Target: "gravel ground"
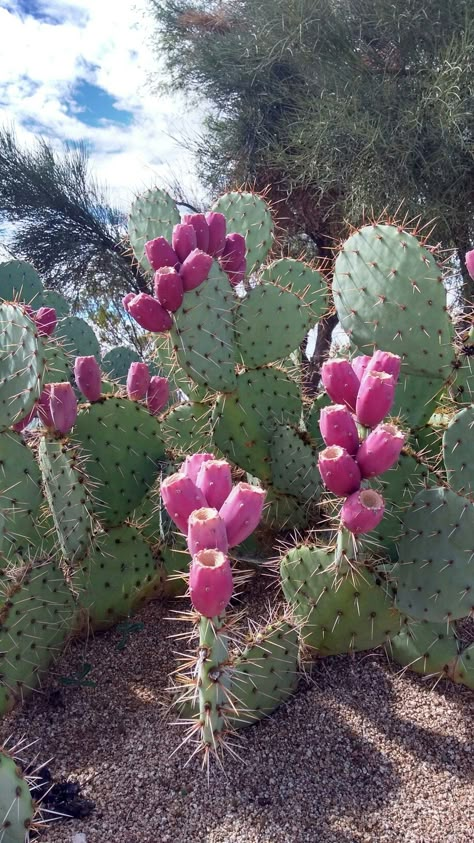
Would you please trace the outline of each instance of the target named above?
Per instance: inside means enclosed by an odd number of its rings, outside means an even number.
[[[1,723],[0,737],[25,735],[38,741],[37,749],[44,758],[54,757],[50,767],[55,777],[69,777],[83,785],[83,796],[94,801],[97,809],[86,819],[57,822],[41,837],[42,843],[71,843],[75,834],[82,831],[88,843],[292,843],[467,843],[474,839],[474,695],[466,689],[442,682],[433,691],[415,675],[400,675],[381,652],[320,660],[293,700],[272,717],[242,733],[238,750],[245,764],[228,757],[224,771],[212,770],[209,785],[197,759],[185,767],[187,749],[170,758],[180,739],[182,727],[165,722],[162,703],[176,643],[166,638],[177,625],[167,621],[170,609],[156,604],[147,607],[134,619],[144,622],[145,629],[132,633],[124,650],[118,649],[121,635],[116,629],[89,642],[74,642],[55,667],[55,676],[69,676],[87,662],[93,666],[88,678],[98,683],[92,688],[64,688],[53,675],[39,694]]]

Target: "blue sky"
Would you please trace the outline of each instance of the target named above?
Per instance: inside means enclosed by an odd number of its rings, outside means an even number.
[[[95,175],[109,186],[116,202],[126,209],[135,194],[152,185],[177,180],[184,185],[191,195],[200,193],[191,156],[185,147],[201,126],[202,113],[180,100],[153,93],[149,78],[160,69],[152,49],[153,30],[144,0],[0,0],[0,103],[1,123],[15,126],[20,137],[26,144],[32,144],[39,133],[60,147],[63,142],[85,142],[90,149]]]

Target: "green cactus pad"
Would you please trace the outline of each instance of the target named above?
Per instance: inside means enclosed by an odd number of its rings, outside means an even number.
[[[32,826],[36,810],[28,783],[23,774],[21,768],[7,751],[0,748],[0,843],[24,843],[29,840],[29,831]]]
[[[71,593],[58,566],[52,562],[13,567],[2,576],[0,588],[0,714],[6,712],[40,685],[41,677],[61,651],[63,645],[71,630],[75,608]]]
[[[334,568],[334,553],[329,553],[321,547],[299,546],[290,551],[281,561],[282,588],[300,626],[300,632],[303,642],[323,655],[334,654],[371,649],[378,646],[398,632],[401,620],[399,613],[394,609],[393,602],[387,591],[368,569],[353,570],[342,576],[336,574]]]
[[[464,498],[445,488],[436,488],[423,491],[416,495],[409,509],[404,516],[403,533],[399,543],[399,563],[393,573],[397,580],[397,604],[401,611],[414,618],[440,622],[462,618],[470,614],[474,607],[474,505]]]
[[[422,675],[438,675],[449,676],[458,655],[458,642],[451,628],[444,624],[422,621],[418,623],[408,623],[386,646],[387,654],[402,666]]]
[[[352,341],[363,353],[370,354],[375,347],[401,355],[410,373],[445,380],[451,372],[452,348],[452,328],[446,308],[446,291],[443,285],[441,272],[432,253],[413,236],[396,226],[379,224],[362,227],[345,241],[336,260],[332,287],[339,320]]]
[[[35,310],[41,306],[41,300],[43,293],[43,286],[40,277],[32,265],[26,261],[16,260],[11,260],[0,264],[0,301],[20,301],[32,306]]]
[[[174,315],[174,323],[170,333],[174,352],[180,366],[192,380],[210,390],[222,392],[231,392],[236,385],[234,333],[232,315],[234,300],[226,276],[214,260],[207,280],[197,288],[185,294],[182,307]]]
[[[127,525],[115,528],[97,537],[90,553],[72,577],[72,585],[77,592],[80,611],[79,632],[104,630],[112,626],[119,620],[130,616],[145,602],[161,594],[163,590],[164,575],[159,564],[154,560],[149,547],[136,528]]]
[[[159,468],[158,463],[166,457],[158,421],[139,403],[111,395],[81,409],[73,433],[74,439],[81,447],[85,459],[84,470],[94,485],[94,511],[106,526],[118,526],[133,511],[153,484]]]
[[[255,271],[261,263],[265,260],[273,245],[274,231],[274,226],[270,210],[266,202],[258,195],[251,193],[233,191],[222,195],[213,205],[212,211],[224,214],[227,221],[227,234],[237,232],[246,239],[247,275]]]
[[[286,423],[298,424],[301,413],[301,403],[298,385],[287,377],[285,373],[275,368],[261,368],[240,373],[237,378],[237,391],[230,395],[222,395],[218,398],[213,413],[213,440],[222,453],[242,468],[261,480],[271,481],[270,451],[272,436],[277,424]]]
[[[3,303],[0,307],[0,432],[6,429],[23,418],[29,413],[42,391],[45,365],[45,359],[35,325],[19,305]]]
[[[172,408],[161,421],[161,432],[166,448],[185,454],[190,454],[198,452],[208,452],[212,449],[211,428],[210,423],[212,408],[210,404],[192,403],[183,403]]]
[[[274,283],[281,287],[287,288],[300,297],[310,306],[312,321],[318,321],[326,310],[328,302],[328,288],[323,276],[316,270],[302,261],[291,258],[282,258],[273,262],[263,269],[260,275],[262,281]]]
[[[2,516],[2,525],[0,529],[0,555],[10,556],[12,552],[23,546],[31,535],[33,520],[37,518],[42,499],[39,470],[31,450],[24,442],[20,435],[12,431],[0,433],[0,512]]]
[[[308,528],[311,517],[311,513],[303,500],[288,494],[283,493],[271,486],[266,485],[267,496],[265,502],[265,507],[262,516],[262,525],[268,526],[272,530],[277,532]]]
[[[51,383],[64,382],[72,382],[73,378],[73,372],[74,360],[64,349],[64,348],[53,339],[40,337],[39,339],[44,354],[45,362],[45,368],[44,385]]]
[[[462,651],[456,663],[452,676],[454,682],[462,684],[471,689],[474,690],[474,644],[471,644]]]
[[[70,305],[67,299],[57,291],[53,290],[43,290],[41,297],[41,302],[40,306],[54,308],[58,320],[70,315]]]
[[[474,494],[474,405],[462,410],[452,419],[443,436],[443,452],[444,462],[447,473],[448,482],[453,489],[466,495]]]
[[[390,413],[392,417],[400,417],[406,427],[413,428],[427,423],[431,416],[438,406],[440,398],[445,382],[437,378],[413,375],[410,371],[402,370],[395,394],[394,403]]]
[[[134,362],[143,362],[139,355],[134,349],[124,346],[118,346],[108,351],[101,360],[101,368],[106,375],[116,381],[125,386],[130,365]]]
[[[455,370],[450,383],[450,394],[455,402],[459,405],[469,405],[474,403],[474,346],[469,346],[469,351],[460,355],[455,362]]]
[[[295,627],[285,620],[277,620],[250,635],[245,649],[238,655],[233,657],[231,677],[231,691],[239,716],[234,716],[230,709],[229,718],[232,725],[238,728],[252,723],[269,715],[294,693],[299,682],[298,659],[298,633]]]
[[[82,318],[75,316],[67,316],[61,320],[55,331],[55,339],[61,341],[66,352],[74,358],[77,356],[94,356],[100,363],[100,347],[96,336],[90,325]]]
[[[260,366],[288,357],[303,341],[309,328],[310,320],[309,309],[298,296],[271,284],[260,284],[253,288],[244,300],[240,302],[235,311],[235,329],[238,351],[244,365],[249,368]]]
[[[65,443],[45,436],[40,439],[38,457],[43,477],[45,492],[53,518],[60,546],[65,558],[73,562],[84,557],[88,551],[94,528],[91,495],[88,489],[87,478],[81,468],[81,459],[77,449],[71,448]]]
[[[318,465],[318,454],[308,442],[308,437],[300,433],[297,429],[287,425],[277,427],[271,442],[272,480],[277,489],[305,501],[318,499],[322,489]]]
[[[180,222],[180,215],[175,202],[167,193],[157,188],[152,188],[136,198],[131,207],[128,223],[128,231],[131,245],[136,259],[143,269],[151,273],[152,269],[144,252],[145,243],[161,235],[171,242],[173,227]]]
[[[332,405],[332,403],[327,393],[324,392],[317,395],[309,409],[305,407],[304,424],[307,432],[312,441],[313,447],[317,450],[321,450],[325,448],[325,444],[322,438],[319,425],[320,413],[322,408]]]

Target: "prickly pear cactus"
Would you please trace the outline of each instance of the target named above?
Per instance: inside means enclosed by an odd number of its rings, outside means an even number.
[[[3,747],[0,751],[0,840],[4,843],[28,843],[37,809],[32,796],[33,781],[29,782],[23,773],[21,768],[11,753]]]
[[[170,240],[173,227],[180,222],[180,216],[176,204],[167,193],[157,188],[153,188],[136,198],[131,207],[129,218],[129,232],[130,242],[136,259],[145,270],[151,271],[151,267],[144,253],[144,247],[146,242],[158,236],[163,236]]]
[[[21,305],[5,303],[0,305],[0,431],[4,431],[29,413],[41,393],[45,370],[45,359],[35,325]]]
[[[25,261],[15,260],[11,260],[0,264],[0,300],[12,302],[24,302],[36,309],[42,305],[43,287],[40,277],[32,265]]]
[[[212,211],[224,214],[227,221],[229,230],[240,234],[245,238],[247,250],[247,273],[251,275],[265,259],[272,248],[274,236],[274,226],[270,210],[263,198],[255,194],[235,191],[223,195],[213,204]]]

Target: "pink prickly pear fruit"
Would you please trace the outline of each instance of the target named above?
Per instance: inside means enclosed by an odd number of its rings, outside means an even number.
[[[196,214],[183,215],[183,223],[193,226],[196,236],[196,248],[204,252],[208,252],[209,242],[209,227],[205,215],[200,213]]]
[[[359,467],[351,455],[342,446],[332,445],[320,452],[318,466],[323,481],[328,490],[339,496],[347,496],[359,489],[361,481],[361,476]]]
[[[134,292],[128,292],[122,299],[122,304],[124,308],[128,314],[129,310],[128,306],[131,300],[135,298],[137,294]]]
[[[146,396],[148,411],[154,416],[159,414],[164,408],[168,402],[170,393],[169,382],[167,378],[158,376],[153,376],[150,380]]]
[[[216,549],[226,553],[228,549],[228,541],[225,523],[215,508],[210,508],[204,507],[192,512],[188,521],[188,527],[187,540],[189,552],[193,556],[200,551],[207,549]]]
[[[379,524],[383,517],[385,508],[385,504],[382,496],[372,489],[365,489],[357,491],[348,497],[347,497],[341,509],[340,517],[342,525],[351,532],[357,535],[371,531]]]
[[[385,372],[393,377],[395,385],[397,382],[399,377],[401,365],[401,359],[398,355],[388,352],[380,350],[376,350],[368,363],[365,373],[366,374],[371,371]]]
[[[154,280],[154,288],[155,296],[159,302],[167,311],[176,312],[182,305],[184,294],[183,282],[178,272],[173,267],[164,267],[155,273]]]
[[[201,616],[212,618],[221,615],[230,601],[233,593],[233,581],[230,561],[224,552],[214,549],[200,550],[193,558],[190,567],[189,585],[190,597],[194,608]]]
[[[352,359],[351,364],[352,367],[360,382],[369,363],[372,359],[372,357],[368,355],[359,355]]]
[[[240,234],[235,232],[230,234],[226,237],[224,249],[220,259],[221,267],[227,272],[236,272],[240,270],[244,259],[246,256],[246,245],[245,238]]]
[[[380,475],[392,467],[397,461],[405,442],[405,436],[396,426],[390,423],[382,423],[372,430],[360,447],[356,458],[363,478],[368,478]]]
[[[177,472],[164,480],[161,485],[161,496],[165,507],[168,513],[178,528],[183,534],[187,535],[189,517],[193,511],[207,506],[207,503],[202,492],[196,486],[190,477],[181,472]]]
[[[245,279],[246,268],[247,262],[245,257],[239,269],[235,271],[227,271],[228,280],[232,287],[235,287]]]
[[[153,332],[163,332],[168,330],[172,327],[173,321],[169,312],[153,297],[145,293],[140,293],[128,302],[128,311],[138,324],[146,330]]]
[[[236,546],[246,539],[256,529],[261,517],[266,496],[265,490],[244,482],[239,482],[232,490],[221,507],[219,513],[226,525],[229,547]]]
[[[157,270],[165,266],[169,266],[178,268],[180,263],[178,257],[166,238],[161,236],[145,243],[145,252],[149,262],[153,269]]]
[[[196,485],[197,483],[197,479],[202,465],[207,462],[215,459],[213,454],[209,453],[197,453],[186,457],[184,462],[180,470],[187,476],[189,476]]]
[[[13,430],[18,433],[21,433],[37,415],[37,404],[35,404],[31,411],[23,418],[18,422],[12,425]]]
[[[213,257],[198,249],[194,249],[187,257],[180,268],[180,275],[183,285],[184,291],[187,292],[196,288],[207,279],[213,262]]]
[[[207,212],[205,216],[209,231],[209,240],[207,252],[216,258],[222,255],[225,246],[226,234],[226,219],[223,214],[216,212]]]
[[[471,250],[465,253],[465,262],[467,270],[472,280],[474,280],[474,250]]]
[[[99,400],[101,396],[101,381],[102,381],[100,368],[94,356],[85,356],[83,357],[76,357],[74,365],[74,375],[77,386],[88,401],[95,402]]]
[[[51,388],[52,384],[46,384],[39,397],[36,408],[38,417],[40,420],[46,427],[51,428],[54,426],[50,408]]]
[[[343,447],[352,457],[357,453],[359,446],[359,438],[356,424],[352,415],[345,405],[335,404],[321,409],[319,423],[321,434],[326,445],[327,446],[337,445]]]
[[[174,226],[172,236],[172,246],[180,262],[183,262],[190,252],[197,248],[197,238],[195,229],[191,224],[181,223]]]
[[[146,395],[150,382],[150,373],[147,364],[143,362],[132,362],[129,368],[127,376],[127,395],[130,400],[142,400]]]
[[[64,435],[70,432],[77,418],[77,401],[72,387],[70,383],[51,383],[50,398],[50,408],[51,416],[55,430]]]
[[[196,484],[201,490],[205,496],[209,506],[219,510],[232,490],[232,479],[230,466],[226,460],[216,460],[212,459],[202,463],[197,475]]]
[[[324,362],[321,371],[321,378],[326,391],[333,402],[337,404],[343,404],[354,413],[356,406],[356,401],[360,383],[359,379],[354,371],[350,362],[343,358],[335,358]]]
[[[54,332],[57,322],[56,311],[54,308],[46,307],[40,307],[34,316],[38,331],[41,336],[49,336]]]
[[[364,376],[357,396],[356,407],[356,415],[359,422],[366,427],[373,428],[383,420],[389,412],[393,404],[395,392],[395,381],[392,375],[385,372],[375,371],[368,371]]]

